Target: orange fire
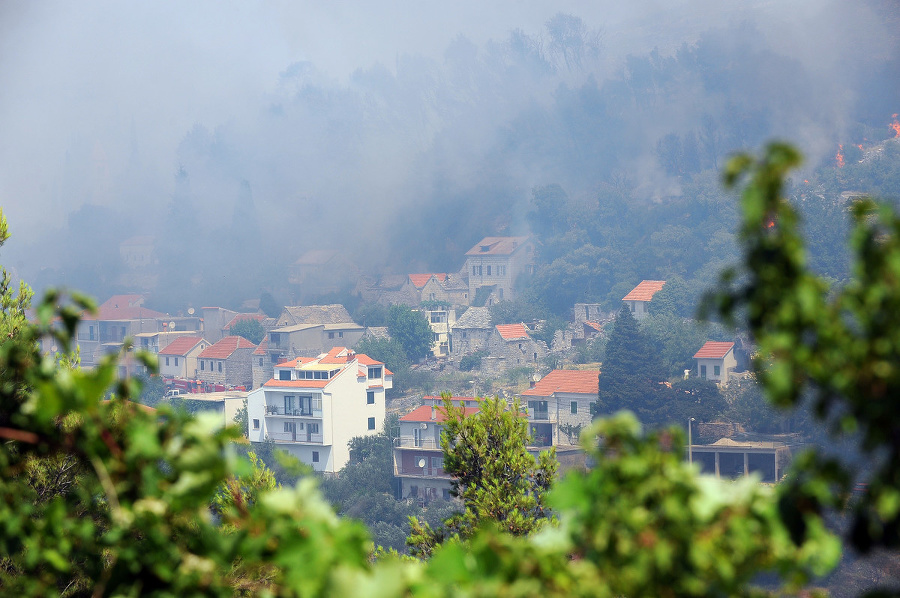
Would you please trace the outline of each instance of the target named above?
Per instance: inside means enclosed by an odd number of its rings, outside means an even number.
[[[806,184],[810,183],[809,182],[809,181],[805,179],[803,182]]]
[[[892,115],[893,121],[889,126],[895,133],[895,138],[900,138],[900,121],[898,121],[898,114],[896,113]]]
[[[840,169],[843,167],[845,163],[843,153],[843,145],[839,143],[839,150],[835,157],[837,165]]]
[[[863,148],[862,144],[858,144],[857,147],[861,150],[863,150]]]

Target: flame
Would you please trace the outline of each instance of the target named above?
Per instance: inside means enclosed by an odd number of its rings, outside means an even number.
[[[809,181],[807,180],[802,181],[806,184],[809,184]]]
[[[889,126],[895,133],[895,138],[900,138],[900,121],[898,121],[898,114],[896,113],[892,115],[893,121]]]
[[[858,144],[857,147],[861,150],[863,150],[863,146],[862,144]]]
[[[767,224],[767,228],[771,229],[772,228],[773,228],[775,224],[774,219],[770,219]]]
[[[839,149],[835,157],[837,165],[840,169],[843,167],[845,163],[843,153],[843,145],[839,143]]]

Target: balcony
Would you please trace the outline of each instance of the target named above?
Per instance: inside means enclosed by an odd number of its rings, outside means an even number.
[[[395,465],[394,470],[394,475],[399,477],[432,478],[439,478],[450,479],[450,476],[444,472],[443,468],[427,467],[405,467]]]
[[[544,410],[528,409],[527,412],[528,419],[532,421],[556,421],[555,413],[548,410]]]
[[[436,450],[441,450],[440,441],[433,438],[418,438],[407,436],[402,436],[394,439],[394,446],[398,448],[414,448]]]
[[[303,431],[299,431],[295,433],[287,432],[270,432],[268,434],[268,438],[272,440],[276,443],[288,443],[323,444],[323,436],[321,433],[317,434],[310,434]]]
[[[287,411],[282,407],[271,405],[267,405],[265,415],[268,417],[272,416],[293,417],[308,417],[321,418],[323,417],[322,410],[320,409],[298,408],[291,411]]]

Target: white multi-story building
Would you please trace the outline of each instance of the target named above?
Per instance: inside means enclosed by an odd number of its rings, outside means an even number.
[[[383,428],[385,416],[385,390],[392,388],[392,373],[381,362],[343,347],[336,347],[316,358],[300,357],[274,366],[274,377],[248,395],[249,439],[253,442],[272,441],[318,471],[338,472],[349,460],[348,443],[353,437],[376,434]]]

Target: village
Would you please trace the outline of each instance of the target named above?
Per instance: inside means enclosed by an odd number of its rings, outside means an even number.
[[[227,424],[246,407],[247,435],[252,443],[273,442],[319,472],[333,475],[348,463],[351,438],[381,433],[390,414],[396,415],[393,456],[397,498],[427,502],[450,497],[450,478],[442,471],[441,430],[446,415],[442,397],[423,388],[406,388],[402,394],[394,393],[394,373],[383,363],[355,349],[369,340],[390,337],[386,327],[358,325],[343,304],[285,306],[278,317],[208,305],[174,316],[150,309],[141,293],[112,296],[79,323],[77,335],[82,367],[91,368],[106,356],[128,349],[119,363],[119,377],[149,375],[135,349],[154,356],[168,397],[186,398],[220,414]],[[449,393],[451,404],[477,411],[477,397],[493,393],[519,405],[528,421],[533,454],[553,446],[561,468],[584,467],[584,453],[578,445],[578,433],[590,423],[597,398],[600,363],[577,363],[573,356],[580,346],[602,339],[616,314],[597,304],[574,304],[566,327],[555,331],[550,342],[536,338],[545,322],[493,323],[490,307],[516,298],[515,279],[534,269],[536,248],[532,236],[486,237],[464,254],[461,270],[451,273],[411,273],[405,276],[359,277],[356,293],[369,304],[402,305],[422,314],[431,328],[432,342],[428,357],[411,367],[443,375],[438,391]],[[764,483],[778,482],[798,445],[797,435],[753,435],[738,425],[690,418],[684,423],[692,440],[684,457],[717,476],[757,474]],[[707,380],[724,391],[732,381],[747,379],[748,352],[733,341],[709,340],[695,347],[693,368],[684,370],[684,378]],[[666,281],[642,280],[622,298],[622,304],[638,322],[648,317],[653,296],[665,287]],[[297,282],[322,281],[333,268],[333,255],[313,251],[299,259],[291,274]],[[233,332],[250,323],[265,332],[258,344]],[[151,261],[132,246],[122,255],[132,263]]]

